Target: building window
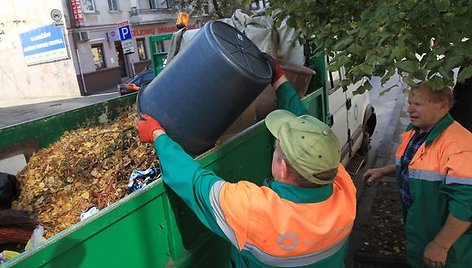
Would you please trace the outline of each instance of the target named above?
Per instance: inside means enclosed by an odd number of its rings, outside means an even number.
[[[157,9],[157,4],[158,0],[149,0],[151,10],[152,9]]]
[[[137,50],[138,56],[141,61],[147,59],[145,44],[145,39],[143,38],[141,39],[137,39],[136,42],[137,46]]]
[[[155,51],[158,52],[165,52],[165,48],[164,43],[163,41],[158,41],[154,42]]]
[[[118,1],[116,0],[108,0],[108,6],[110,11],[118,11],[119,9],[118,5]]]
[[[103,51],[103,44],[94,44],[91,46],[92,50],[93,61],[97,70],[100,69],[106,68],[105,61],[105,59]]]
[[[169,0],[149,0],[150,8],[153,9],[166,8],[170,8],[168,1]]]
[[[82,9],[84,13],[91,13],[96,12],[96,8],[95,5],[94,0],[81,0],[82,8]]]

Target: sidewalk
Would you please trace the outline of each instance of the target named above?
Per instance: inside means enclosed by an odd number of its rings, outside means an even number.
[[[47,97],[27,98],[11,100],[3,100],[5,99],[0,100],[0,109],[4,108],[8,108],[16,106],[21,106],[34,104],[38,104],[47,102],[58,101],[66,101],[71,99],[75,99],[87,97],[97,95],[99,95],[111,93],[115,93],[117,92],[117,88],[118,87],[114,86],[91,95],[83,96],[72,97],[64,96],[53,96]]]
[[[104,90],[97,94],[92,95],[69,98],[52,97],[42,98],[27,99],[11,102],[13,101],[0,101],[0,128],[20,123],[66,111],[111,99],[121,97],[117,91],[116,87]]]
[[[117,87],[116,85],[102,90],[98,92],[94,92],[93,94],[89,94],[85,96],[77,96],[73,97],[67,96],[51,96],[47,97],[27,98],[11,100],[6,100],[0,99],[0,109],[4,108],[8,108],[17,106],[21,106],[39,104],[52,102],[57,101],[62,101],[66,102],[72,99],[79,99],[97,95],[101,95],[113,93],[117,93],[118,91]],[[121,78],[121,84],[128,80],[132,77],[125,76]]]
[[[351,238],[349,262],[345,267],[368,267],[372,268],[379,267],[404,267],[406,259],[398,255],[386,256],[379,256],[360,253],[363,245],[363,239],[369,235],[383,235],[381,234],[372,234],[373,232],[369,227],[369,223],[372,224],[373,218],[372,219],[374,199],[381,193],[385,199],[385,188],[389,188],[389,192],[398,193],[396,186],[396,179],[393,177],[383,177],[377,186],[366,187],[358,190],[362,191],[361,195],[358,201],[357,215]],[[390,120],[386,120],[388,124],[384,126],[380,125],[377,127],[386,127],[385,136],[380,140],[380,144],[375,152],[371,152],[370,156],[373,163],[369,164],[360,171],[358,175],[362,176],[368,168],[376,168],[395,163],[395,152],[400,143],[400,134],[403,133],[410,121],[406,110],[408,106],[406,97],[402,100],[395,104],[394,111]],[[391,237],[375,237],[379,240],[392,239]],[[398,226],[398,228],[403,228],[403,226]],[[384,213],[390,213],[388,210]]]

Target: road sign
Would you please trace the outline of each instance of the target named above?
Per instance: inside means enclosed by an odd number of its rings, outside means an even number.
[[[117,41],[121,41],[120,38],[118,29],[114,29],[112,30],[107,32],[108,41],[112,42]]]
[[[122,22],[118,23],[118,29],[119,37],[121,41],[123,52],[125,54],[135,53],[134,52],[134,43],[132,38],[132,34],[127,20]]]
[[[128,40],[121,41],[123,52],[125,54],[135,53],[134,52],[134,43],[132,39],[128,39]]]
[[[125,26],[129,24],[128,21],[121,21],[123,22],[119,22],[117,26],[118,27],[120,27]]]
[[[52,9],[50,13],[51,18],[56,22],[58,22],[62,19],[62,15],[61,11],[60,11],[57,9]]]
[[[129,25],[125,25],[118,28],[120,37],[121,42],[122,41],[130,39],[132,39],[132,37]]]

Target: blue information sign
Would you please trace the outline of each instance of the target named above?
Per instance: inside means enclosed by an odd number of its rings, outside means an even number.
[[[27,32],[21,33],[20,38],[26,63],[29,65],[65,59],[69,58],[68,52],[66,46],[62,29],[60,26],[48,25]]]
[[[125,25],[118,28],[119,30],[120,40],[122,41],[130,39],[132,39],[131,30],[130,32],[130,27],[129,25]]]

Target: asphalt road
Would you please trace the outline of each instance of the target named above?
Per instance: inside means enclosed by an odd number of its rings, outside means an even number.
[[[47,101],[39,103],[15,106],[0,108],[0,128],[17,124],[48,116],[70,110],[100,102],[110,99],[120,97],[120,95],[116,92],[109,92],[94,95],[51,101]]]

